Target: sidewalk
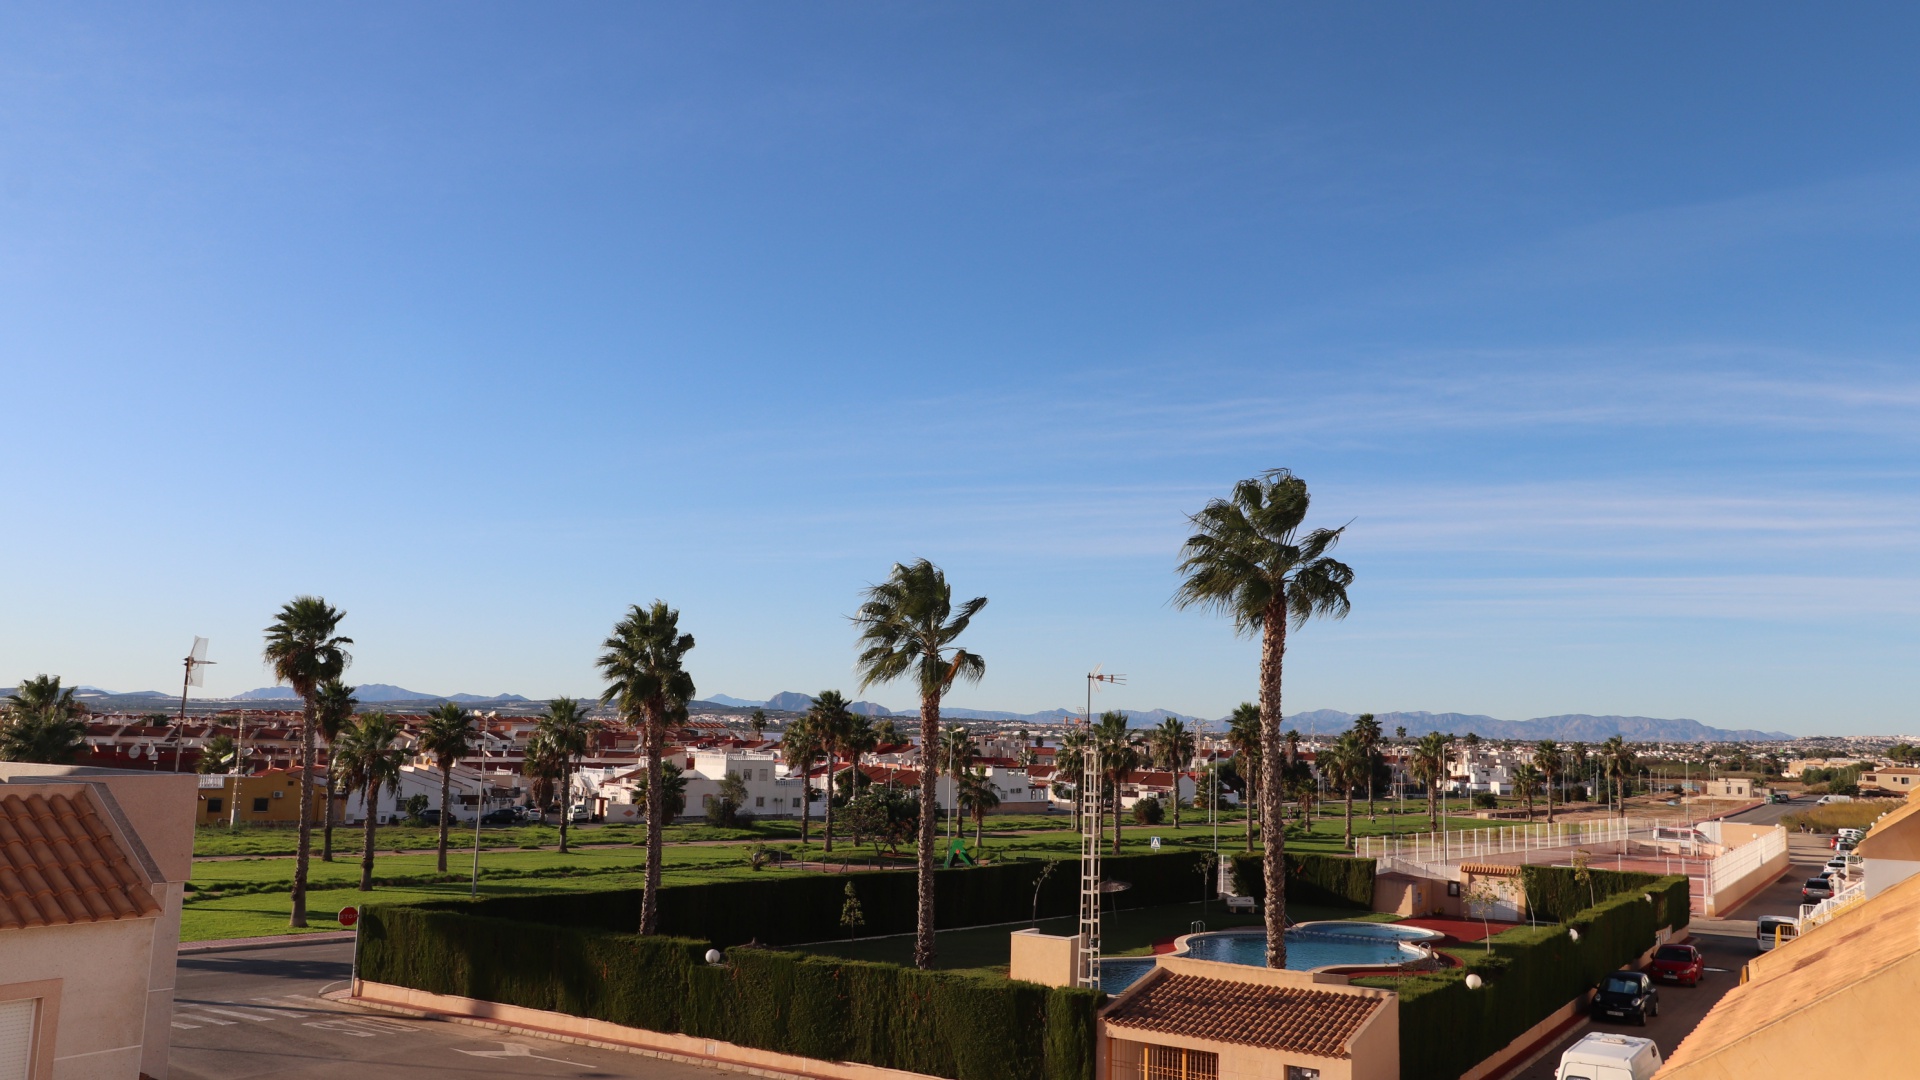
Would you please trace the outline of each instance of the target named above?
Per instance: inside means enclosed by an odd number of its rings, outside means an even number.
[[[318,944],[351,941],[357,936],[355,930],[321,931],[249,938],[219,939],[179,944],[177,948],[178,956]]]

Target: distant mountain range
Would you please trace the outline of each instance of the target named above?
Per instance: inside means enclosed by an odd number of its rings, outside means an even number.
[[[1080,710],[1058,709],[1027,713],[942,706],[941,713],[943,719],[1059,724],[1080,716]],[[796,692],[783,692],[765,700],[742,699],[723,694],[708,695],[703,702],[734,708],[764,708],[768,710],[802,712],[811,707],[813,696]],[[1200,718],[1161,709],[1143,711],[1123,710],[1132,726],[1155,726],[1170,715],[1192,723]],[[918,717],[918,710],[895,711],[872,702],[858,701],[850,704],[851,711],[875,717]]]
[[[440,702],[449,701],[464,704],[491,703],[521,703],[530,700],[522,696],[513,694],[485,696],[469,694],[437,695],[415,691],[389,684],[372,683],[356,686],[353,693],[359,702],[369,704],[384,704],[396,702]],[[292,700],[298,696],[290,687],[276,686],[258,688],[235,695],[232,700]]]
[[[1618,735],[1635,742],[1732,742],[1787,740],[1795,737],[1785,732],[1713,728],[1691,719],[1664,719],[1635,716],[1568,714],[1517,721],[1500,720],[1486,715],[1416,711],[1377,713],[1376,718],[1387,734],[1404,725],[1410,737],[1437,730],[1457,735],[1476,734],[1489,739],[1577,741],[1596,742]],[[1286,722],[1306,734],[1336,734],[1350,727],[1356,714],[1326,709],[1290,715]]]

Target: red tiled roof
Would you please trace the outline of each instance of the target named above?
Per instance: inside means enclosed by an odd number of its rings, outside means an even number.
[[[57,793],[49,796],[0,794],[0,930],[144,917],[159,911],[146,882],[129,861],[107,827],[86,802]]]
[[[1151,983],[1103,1017],[1110,1026],[1178,1035],[1200,1039],[1295,1052],[1326,1058],[1348,1058],[1350,1039],[1382,1003],[1377,996],[1247,983],[1173,974]]]

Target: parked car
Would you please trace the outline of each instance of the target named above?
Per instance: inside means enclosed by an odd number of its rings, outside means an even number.
[[[1652,974],[1658,979],[1675,982],[1691,987],[1698,985],[1704,975],[1704,957],[1695,946],[1681,944],[1663,945],[1655,951],[1652,964]]]
[[[436,826],[440,823],[441,811],[437,808],[431,808],[423,811],[420,815],[421,822],[428,826]]]
[[[1827,861],[1824,865],[1824,871],[1830,874],[1837,873],[1843,873],[1847,870],[1849,863],[1847,859],[1843,857],[1835,857]]]
[[[1787,803],[1792,801],[1792,796],[1784,792],[1774,792],[1768,800],[1772,803]]]
[[[1592,999],[1591,1012],[1597,1018],[1631,1020],[1644,1026],[1648,1018],[1658,1014],[1658,991],[1649,976],[1637,971],[1621,970],[1609,975],[1600,985]]]
[[[1662,1064],[1662,1058],[1654,1040],[1611,1033],[1589,1033],[1563,1053],[1554,1080],[1595,1080],[1599,1078],[1626,1080],[1651,1080]]]
[[[1852,796],[1830,794],[1821,796],[1817,801],[1816,805],[1827,805],[1841,803],[1849,803],[1853,801]]]
[[[1790,916],[1763,915],[1758,918],[1756,924],[1756,945],[1762,951],[1768,951],[1774,948],[1776,944],[1790,941],[1798,935],[1798,919]]]
[[[482,817],[482,823],[488,825],[515,825],[520,823],[523,819],[519,808],[507,807],[490,811]]]
[[[1802,887],[1802,893],[1803,899],[1809,902],[1815,902],[1831,898],[1836,893],[1828,877],[1821,876],[1808,879]]]

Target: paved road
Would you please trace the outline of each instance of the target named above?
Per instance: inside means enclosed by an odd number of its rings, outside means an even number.
[[[1760,824],[1778,824],[1783,816],[1797,810],[1803,811],[1810,808],[1815,802],[1814,797],[1800,797],[1785,803],[1763,805],[1741,813],[1729,816],[1729,820],[1745,823]]]
[[[392,1076],[449,1080],[495,1080],[502,1077],[644,1077],[650,1080],[736,1080],[738,1073],[529,1037],[512,1036],[459,1024],[374,1014],[320,998],[322,991],[343,988],[351,975],[349,942],[182,957],[179,962],[170,1065],[177,1080],[241,1080],[269,1076],[279,1080],[369,1080]]]

